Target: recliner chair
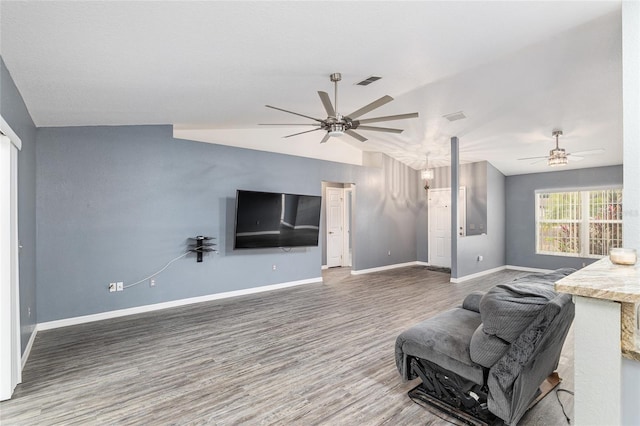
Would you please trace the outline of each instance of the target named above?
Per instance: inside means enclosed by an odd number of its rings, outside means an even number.
[[[410,328],[398,336],[395,347],[396,366],[403,379],[408,381],[420,376],[422,383],[409,392],[409,396],[436,406],[465,421],[492,424],[502,421],[508,424],[516,424],[540,393],[539,387],[557,368],[563,344],[574,316],[574,305],[570,295],[554,292],[553,284],[576,270],[564,267],[549,274],[531,274],[494,287],[486,293],[474,292],[468,295],[460,306],[441,313]]]

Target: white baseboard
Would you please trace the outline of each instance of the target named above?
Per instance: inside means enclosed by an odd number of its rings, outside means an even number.
[[[409,262],[384,266],[360,270],[352,270],[351,273],[353,275],[358,275],[365,274],[393,269],[410,266],[414,266],[418,264],[417,260],[416,261]]]
[[[38,331],[38,327],[39,326],[35,325],[31,333],[31,335],[28,342],[22,355],[21,362],[21,367],[23,370],[25,366],[29,356],[34,342]]]
[[[430,263],[421,261],[416,261],[416,265],[425,266],[431,266]]]
[[[322,277],[288,282],[232,291],[207,295],[203,296],[176,300],[172,301],[123,309],[88,315],[40,323],[36,326],[38,330],[46,330],[74,325],[126,316],[192,304],[246,295],[258,293],[313,283],[322,282]]]
[[[460,283],[466,281],[484,276],[490,274],[504,270],[508,267],[505,266],[502,266],[490,269],[476,273],[457,278],[451,278],[450,281],[452,283]]]
[[[506,269],[513,270],[528,272],[546,273],[550,273],[554,271],[553,270],[547,269],[534,268],[518,266],[510,265],[506,265]]]
[[[321,268],[321,270],[326,270],[330,268],[326,265],[322,265]]]

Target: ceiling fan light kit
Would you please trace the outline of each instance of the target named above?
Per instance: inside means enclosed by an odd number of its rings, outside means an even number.
[[[567,165],[568,163],[568,158],[565,153],[558,155],[551,155],[548,160],[548,165],[551,166],[558,166]]]
[[[556,138],[556,147],[550,151],[548,162],[548,166],[560,166],[568,164],[568,158],[565,149],[559,148],[559,136],[563,135],[563,132],[560,130],[554,130],[551,135]]]
[[[284,136],[286,138],[323,129],[326,133],[319,143],[326,143],[330,137],[339,137],[346,134],[364,143],[368,139],[355,131],[357,129],[390,133],[402,134],[403,129],[390,128],[362,125],[362,124],[396,120],[415,118],[419,116],[418,112],[412,113],[370,118],[359,120],[356,119],[394,100],[391,96],[386,95],[355,111],[347,115],[338,114],[338,83],[342,78],[340,73],[334,73],[330,75],[330,81],[334,83],[334,103],[332,104],[329,96],[326,92],[318,91],[319,96],[327,115],[327,119],[321,119],[298,113],[269,105],[264,105],[268,108],[274,109],[291,114],[307,118],[315,121],[316,123],[302,124],[317,127],[313,129]],[[300,125],[302,123],[281,124],[284,125]]]

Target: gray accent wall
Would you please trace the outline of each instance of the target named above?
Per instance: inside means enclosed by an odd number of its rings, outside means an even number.
[[[608,186],[622,186],[623,178],[623,166],[614,166],[511,176],[506,177],[506,199],[508,200],[506,208],[506,265],[546,269],[555,269],[563,267],[581,268],[585,264],[589,264],[598,259],[564,256],[540,255],[535,253],[535,191],[550,189],[575,189]]]
[[[21,348],[23,353],[36,325],[37,319],[36,288],[36,221],[35,217],[36,179],[36,129],[22,97],[17,88],[4,62],[0,56],[0,115],[20,138],[22,142],[22,148],[18,153],[18,230],[19,240],[22,247],[19,252],[20,306]]]
[[[353,269],[360,270],[416,260],[416,224],[419,207],[416,203],[419,182],[417,172],[384,155],[381,168],[363,167],[211,144],[173,139],[171,126],[117,126],[103,127],[40,128],[37,135],[38,321],[42,322],[274,284],[320,278],[323,247],[295,248],[287,252],[277,249],[232,250],[236,189],[321,195],[322,181],[355,183],[357,189],[354,206],[354,248]],[[126,286],[155,272],[187,249],[188,237],[198,235],[217,236],[220,253],[205,255],[203,263],[197,263],[193,254],[177,260],[156,278],[156,287],[150,289],[148,281],[120,292],[108,293],[109,282],[123,281]]]
[[[459,185],[466,187],[466,236],[452,239],[452,279],[458,279],[463,278],[468,275],[474,274],[504,266],[506,257],[505,225],[506,211],[505,176],[487,161],[459,165]],[[434,179],[431,183],[431,188],[446,188],[451,187],[452,172],[450,167],[435,168]],[[483,260],[478,262],[478,256],[482,256]],[[452,200],[452,204],[457,200]]]
[[[506,257],[506,251],[505,230],[504,226],[506,214],[505,176],[488,162],[484,162],[486,181],[486,233],[479,235],[469,235],[458,239],[457,262],[457,269],[459,278],[504,266]],[[482,256],[483,260],[479,261],[477,256]]]
[[[479,235],[487,232],[487,161],[468,163],[459,165],[459,185],[465,187],[466,195],[466,208],[465,235]],[[434,168],[434,179],[430,184],[430,188],[451,188],[451,167],[447,167]]]

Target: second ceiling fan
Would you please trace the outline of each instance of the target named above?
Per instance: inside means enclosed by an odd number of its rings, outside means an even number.
[[[357,120],[358,118],[388,103],[394,99],[390,96],[386,95],[355,111],[347,115],[343,115],[338,112],[338,83],[341,79],[341,73],[334,73],[330,75],[330,79],[334,84],[334,104],[332,104],[329,95],[323,91],[317,91],[327,115],[326,119],[315,118],[304,114],[298,113],[269,105],[265,105],[266,107],[314,120],[316,123],[302,124],[298,123],[278,124],[261,124],[264,125],[285,125],[296,126],[300,125],[317,127],[313,129],[284,136],[286,138],[316,131],[323,130],[327,132],[319,143],[326,143],[330,137],[346,134],[362,142],[368,139],[355,131],[356,129],[392,133],[401,133],[403,129],[370,126],[365,124],[380,122],[405,119],[418,117],[418,112],[411,113],[370,118]]]
[[[532,165],[546,160],[549,166],[558,166],[567,165],[568,163],[569,155],[574,160],[579,161],[585,158],[582,156],[598,154],[605,151],[602,149],[598,149],[571,153],[567,153],[565,149],[559,147],[559,136],[563,135],[563,130],[553,130],[552,135],[555,139],[555,148],[549,151],[549,155],[533,157],[520,158],[517,160],[537,160],[531,163]]]

